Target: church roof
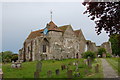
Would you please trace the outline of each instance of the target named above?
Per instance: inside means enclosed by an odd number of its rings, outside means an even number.
[[[45,29],[40,29],[42,30],[39,30],[31,32],[27,38],[28,39],[32,39],[38,37],[36,36],[41,36],[41,32]]]
[[[53,21],[50,21],[47,25],[47,27],[45,27],[49,30],[47,31],[56,31],[63,32],[63,35],[64,33],[68,27],[69,26],[71,25],[66,25],[58,27],[57,27]],[[35,31],[31,32],[27,38],[28,39],[32,39],[38,37],[36,36],[41,36],[43,31],[45,30],[43,29],[42,29]],[[81,30],[75,30],[74,32],[76,36],[81,35],[81,33],[82,35]]]
[[[59,27],[59,29],[63,30],[63,32],[67,29],[68,25],[64,25],[64,26]]]
[[[48,30],[53,31],[58,31],[62,32],[63,31],[56,26],[58,25],[54,25],[56,24],[52,21],[50,21],[48,25],[47,23],[47,26]]]

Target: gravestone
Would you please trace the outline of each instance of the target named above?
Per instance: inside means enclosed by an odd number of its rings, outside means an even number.
[[[75,72],[78,72],[79,70],[78,66],[76,66]]]
[[[87,58],[88,67],[92,68],[92,62],[90,57]]]
[[[35,80],[37,80],[39,77],[39,72],[37,70],[35,73],[34,71],[34,76]]]
[[[69,70],[69,66],[65,66],[67,67],[67,70]]]
[[[16,68],[21,68],[21,63],[16,63]]]
[[[42,66],[42,62],[40,61],[38,61],[36,65],[36,71],[41,72]]]
[[[68,70],[67,73],[67,78],[73,78],[73,74],[72,76],[73,71],[72,70]]]
[[[95,67],[95,72],[98,73],[99,71],[99,65],[98,63]]]
[[[14,62],[15,61],[12,61],[12,65]]]
[[[55,72],[57,76],[58,75],[60,74],[60,70],[58,69],[57,68]]]
[[[87,64],[87,61],[88,60],[84,59],[84,64],[88,65]]]
[[[47,76],[50,77],[52,76],[52,71],[50,69],[47,73]]]
[[[16,64],[12,63],[14,64],[11,64],[11,68],[16,68]]]
[[[76,64],[74,61],[73,63],[74,67]]]
[[[66,65],[61,65],[61,69],[63,70],[66,69]]]

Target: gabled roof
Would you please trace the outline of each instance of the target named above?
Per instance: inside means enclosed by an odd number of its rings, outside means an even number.
[[[28,39],[32,39],[38,37],[36,36],[41,36],[41,32],[45,29],[40,29],[42,30],[39,30],[31,32],[27,38]]]
[[[54,25],[56,24],[52,21],[50,21],[47,25],[46,29],[47,28],[49,29],[47,30],[54,31],[58,31],[62,32],[63,31],[56,26],[58,25]]]

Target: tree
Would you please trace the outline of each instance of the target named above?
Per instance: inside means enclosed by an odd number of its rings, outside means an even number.
[[[118,44],[119,42],[119,37],[120,35],[114,34],[115,35],[111,35],[109,40],[111,43],[112,50],[112,54],[117,55],[119,55],[120,57],[120,47],[119,46],[120,44]]]
[[[99,48],[98,51],[98,55],[101,55],[101,58],[104,53],[106,54],[106,49],[104,48]]]
[[[11,60],[12,61],[16,62],[18,59],[18,54],[13,54]]]
[[[86,0],[89,2],[85,2],[87,1],[85,0],[86,1],[82,3],[84,4],[82,5],[87,6],[87,10],[83,13],[85,14],[89,13],[89,16],[87,16],[91,18],[91,20],[94,20],[96,25],[96,28],[95,26],[98,36],[101,32],[103,28],[106,32],[107,33],[111,34],[109,35],[116,34],[120,34],[120,1],[118,2],[93,2],[91,1],[90,3],[90,0]]]
[[[2,57],[2,62],[11,62],[11,60],[13,52],[9,51],[4,51],[6,52],[1,52],[0,54]]]
[[[96,57],[94,52],[90,51],[86,51],[88,52],[85,52],[81,55],[85,58],[88,58],[89,57],[93,59]]]

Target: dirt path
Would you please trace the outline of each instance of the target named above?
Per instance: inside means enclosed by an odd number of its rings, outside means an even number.
[[[102,63],[103,70],[104,78],[117,78],[118,76],[118,75],[115,71],[114,69],[113,71],[113,69],[109,63],[104,59],[101,59]]]

